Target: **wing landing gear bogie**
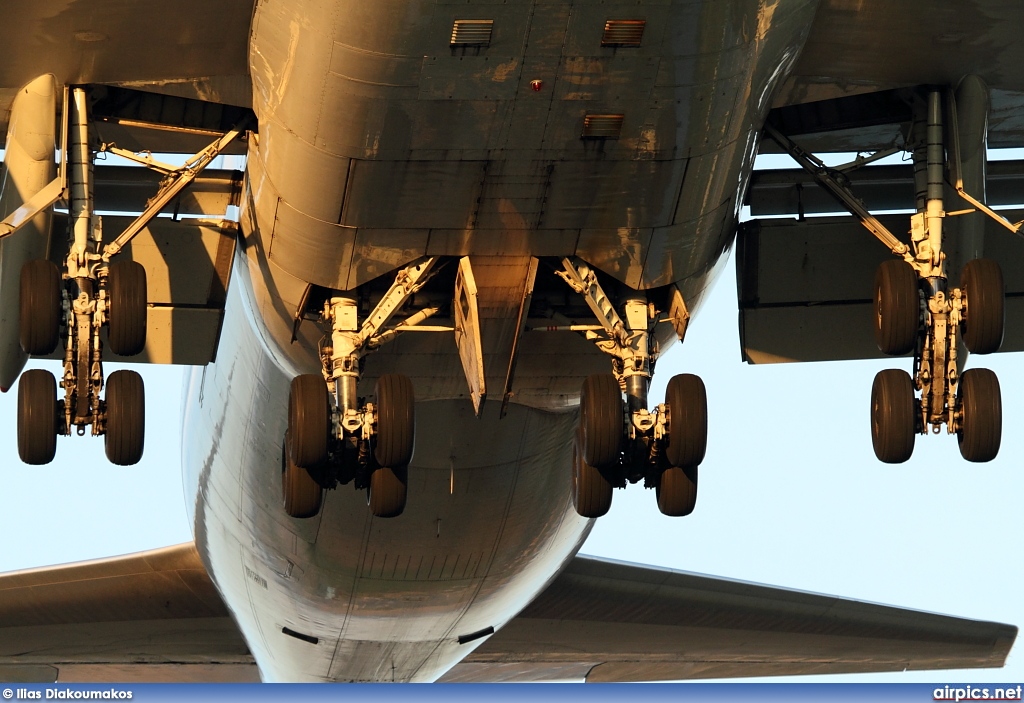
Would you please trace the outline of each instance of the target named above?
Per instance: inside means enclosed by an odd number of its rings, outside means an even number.
[[[244,124],[237,126],[180,167],[165,167],[109,144],[97,144],[91,132],[88,89],[80,86],[66,88],[62,115],[63,126],[57,179],[25,203],[35,208],[20,224],[0,226],[0,237],[10,236],[35,215],[63,200],[68,210],[68,252],[60,265],[44,259],[25,262],[20,273],[19,337],[23,352],[44,357],[57,351],[63,329],[64,351],[61,385],[65,399],[56,401],[56,378],[48,371],[33,370],[23,374],[19,389],[18,431],[20,456],[27,464],[47,463],[53,459],[55,436],[71,434],[105,436],[106,455],[113,464],[127,466],[140,462],[144,444],[144,383],[135,371],[117,371],[104,380],[102,331],[106,327],[108,349],[117,356],[134,357],[146,350],[148,288],[145,267],[118,254],[232,142],[243,134]],[[149,201],[145,210],[116,238],[105,240],[101,218],[95,214],[93,163],[97,150],[113,152],[160,171],[165,177],[156,196]]]
[[[969,260],[962,270],[959,289],[949,285],[943,227],[945,218],[979,212],[1020,235],[1024,223],[1013,224],[965,191],[956,96],[930,87],[919,106],[910,140],[915,166],[918,207],[910,222],[910,244],[901,241],[870,213],[851,191],[842,171],[853,166],[830,168],[794,143],[769,123],[764,130],[898,258],[881,263],[875,276],[874,331],[879,351],[890,356],[913,355],[913,373],[890,369],[877,374],[871,392],[871,429],[874,452],[881,462],[902,464],[912,456],[915,435],[945,431],[958,436],[962,457],[973,462],[991,461],[999,451],[1001,432],[1001,400],[997,376],[987,369],[962,370],[961,341],[969,352],[980,355],[999,351],[1004,331],[1005,300],[1002,271],[996,261],[980,258]],[[947,185],[975,209],[946,212]],[[974,173],[975,180],[984,179],[984,173]]]

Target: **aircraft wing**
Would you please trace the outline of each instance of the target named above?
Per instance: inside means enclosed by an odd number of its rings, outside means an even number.
[[[259,681],[253,659],[191,542],[183,545],[120,557],[0,575],[0,680],[11,682],[96,681],[208,681]]]
[[[681,572],[577,556],[571,564],[529,607],[448,673],[442,681],[509,681],[583,679],[592,683],[812,674],[824,674],[1002,666],[1017,634],[1016,626],[974,621]]]
[[[775,107],[813,104],[823,105],[841,99],[923,85],[956,86],[964,76],[976,75],[984,79],[992,90],[992,110],[989,121],[989,144],[993,147],[1017,147],[1024,144],[1024,127],[1018,118],[1024,105],[1024,48],[1017,35],[1024,12],[1018,0],[984,0],[967,4],[959,0],[908,0],[866,3],[847,0],[822,0],[798,63],[776,98]],[[891,123],[877,123],[844,133],[833,133],[827,142],[806,142],[817,151],[856,151],[888,146],[889,140],[898,134]],[[850,123],[866,113],[856,106],[866,104],[851,100],[841,105],[842,110],[818,112]],[[880,112],[876,103],[871,111],[876,118]]]
[[[955,618],[668,570],[578,556],[533,603],[452,670],[441,680],[482,682],[548,680],[635,681],[1002,666],[1018,631],[1013,626]],[[0,575],[0,680],[15,682],[90,681],[257,681],[254,661],[191,543],[132,555]]]
[[[9,111],[16,91],[41,74],[53,73],[60,84],[104,84],[245,107],[251,106],[251,88],[248,75],[248,39],[255,0],[178,0],[174,2],[126,3],[120,0],[90,0],[86,2],[68,2],[64,0],[5,0],[0,14],[5,30],[0,46],[0,134],[6,133]]]

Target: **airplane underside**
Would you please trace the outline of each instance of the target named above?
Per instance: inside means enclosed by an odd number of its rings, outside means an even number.
[[[741,323],[746,361],[788,361],[772,310],[810,314],[821,298],[851,311],[862,303],[880,354],[913,358],[913,372],[883,370],[872,388],[872,441],[878,460],[894,464],[910,459],[916,436],[943,429],[957,434],[963,458],[991,461],[1000,450],[1001,398],[996,376],[983,368],[964,370],[967,353],[987,354],[1002,348],[1009,287],[1021,279],[1016,266],[985,257],[998,248],[987,228],[1019,229],[985,204],[985,146],[994,109],[985,77],[926,78],[882,92],[888,103],[855,94],[776,107],[803,75],[798,61],[825,3],[813,0],[600,4],[525,1],[494,5],[394,1],[268,0],[256,6],[246,43],[249,84],[241,92],[212,80],[173,87],[37,73],[11,102],[5,185],[0,197],[0,297],[20,302],[0,310],[0,384],[6,390],[32,355],[63,361],[60,383],[48,370],[26,371],[18,383],[19,453],[26,464],[49,464],[59,435],[103,435],[109,459],[132,466],[143,457],[143,378],[133,370],[104,375],[104,361],[195,364],[186,387],[183,469],[196,550],[265,681],[436,681],[482,647],[566,573],[595,519],[609,512],[614,489],[642,482],[664,516],[683,517],[694,511],[707,440],[707,393],[699,376],[679,373],[653,407],[647,393],[660,355],[679,342],[739,236]],[[761,144],[789,154],[848,213],[842,236],[882,241],[879,255],[846,260],[822,244],[830,265],[808,265],[816,249],[809,238],[803,264],[762,272],[777,231],[769,220],[739,224]],[[907,152],[913,164],[914,214],[894,224],[873,214],[858,196],[850,174],[891,153]],[[808,151],[832,133],[897,124],[892,143],[870,143],[873,156],[831,168]],[[1005,630],[971,655],[987,662],[1008,646]],[[244,175],[210,165],[225,153],[246,156]],[[794,243],[810,231],[798,187]],[[854,279],[852,300],[827,299],[834,288]],[[219,84],[236,106],[199,98]],[[95,165],[114,154],[144,169]],[[162,163],[160,145],[187,156],[183,163]],[[827,324],[809,332],[816,343],[832,334]]]

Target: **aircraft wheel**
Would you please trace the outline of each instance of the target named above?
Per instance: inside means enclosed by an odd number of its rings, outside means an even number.
[[[667,459],[672,466],[679,467],[698,466],[703,460],[706,452],[708,427],[707,422],[707,398],[704,383],[698,376],[691,374],[681,374],[670,379],[666,393],[666,402],[669,410],[668,445],[666,451]]]
[[[988,369],[978,368],[965,371],[960,378],[958,393],[958,404],[962,414],[958,436],[959,448],[964,459],[973,462],[988,462],[995,458],[998,453],[1001,442],[1002,414],[1000,386],[996,374]]]
[[[872,387],[871,406],[871,423],[873,447],[877,458],[883,462],[893,464],[906,462],[912,456],[916,434],[916,406],[913,386],[910,376],[904,370],[890,369],[879,372],[876,376]]]
[[[998,351],[1003,339],[1005,313],[1004,315],[1005,301],[1003,276],[999,264],[991,259],[975,259],[966,264],[961,275],[961,287],[965,294],[967,307],[962,326],[962,331],[964,342],[970,352],[977,354],[988,354]]]
[[[288,444],[291,461],[301,468],[315,469],[328,459],[328,439],[331,427],[330,408],[327,388],[323,376],[319,374],[304,374],[292,378],[289,397],[288,434],[291,440]]]
[[[907,354],[914,350],[916,344],[920,320],[920,301],[918,275],[910,264],[901,260],[889,260],[882,263],[876,271],[875,282],[875,320],[874,330],[878,348],[885,354],[897,356]]]
[[[378,463],[384,467],[405,467],[412,459],[415,437],[415,416],[413,384],[409,378],[400,374],[386,374],[379,378],[375,387],[377,402],[377,435],[374,447],[374,455]]]
[[[19,456],[24,463],[32,465],[41,465],[50,463],[55,455],[58,426],[58,409],[56,380],[50,372],[38,369],[32,369],[23,373],[19,380],[17,427]]]
[[[285,511],[290,517],[303,519],[314,517],[319,513],[322,502],[323,489],[311,476],[307,469],[299,466],[290,460],[288,446],[290,438],[286,435],[285,441],[282,450],[282,483],[283,505]]]
[[[600,374],[590,376],[585,380],[581,390],[580,407],[580,438],[581,464],[597,468],[610,468],[618,462],[624,433],[624,412],[622,394],[618,381],[612,374]]]
[[[111,373],[107,381],[105,398],[106,416],[105,452],[108,460],[117,465],[126,466],[137,464],[141,460],[144,447],[145,421],[145,403],[143,379],[136,371],[120,370]]]
[[[402,514],[406,505],[407,497],[408,468],[404,466],[396,469],[384,467],[376,468],[371,475],[368,500],[371,512],[375,517],[386,518],[396,517]]]
[[[573,443],[572,468],[572,489],[571,494],[574,507],[578,514],[586,518],[595,518],[603,516],[609,511],[612,500],[613,487],[597,468],[585,462],[582,455],[579,432]]]
[[[45,258],[27,262],[22,266],[20,277],[20,311],[19,322],[20,342],[23,350],[29,355],[47,355],[53,352],[58,345],[62,312],[61,275],[56,265]]]
[[[691,514],[695,507],[697,496],[698,466],[679,467],[673,466],[663,471],[656,489],[657,501],[660,512],[666,516],[679,517]]]
[[[107,284],[108,304],[108,338],[112,352],[119,356],[133,356],[142,352],[146,342],[148,297],[146,272],[143,266],[134,261],[122,260],[109,265]]]

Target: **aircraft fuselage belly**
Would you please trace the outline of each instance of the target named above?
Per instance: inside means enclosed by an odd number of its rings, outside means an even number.
[[[459,637],[504,624],[529,602],[576,552],[591,524],[574,513],[569,502],[569,437],[576,413],[549,413],[516,405],[502,421],[497,419],[497,406],[477,420],[467,400],[419,402],[416,452],[409,470],[409,503],[401,517],[390,519],[373,518],[366,506],[366,493],[345,485],[326,493],[320,516],[307,520],[290,519],[282,510],[281,473],[289,372],[278,363],[250,309],[248,273],[239,260],[217,362],[192,373],[186,387],[185,444],[186,491],[197,496],[191,507],[196,543],[249,644],[266,680],[429,681],[437,678],[484,640],[459,645]],[[283,633],[284,628],[318,640],[316,644]]]
[[[417,436],[405,513],[388,521],[371,517],[364,494],[347,485],[328,492],[318,517],[295,521],[282,511],[280,479],[289,379],[299,373],[319,373],[320,328],[306,321],[292,341],[294,313],[309,284],[350,291],[424,255],[470,256],[481,269],[520,266],[531,257],[578,255],[634,289],[677,283],[694,312],[732,240],[738,203],[774,89],[800,52],[817,0],[745,0],[607,5],[525,2],[468,6],[421,0],[268,0],[257,5],[250,58],[260,135],[251,140],[240,250],[216,363],[192,373],[186,391],[185,472],[197,545],[268,680],[435,680],[483,640],[459,645],[459,637],[503,625],[532,599],[575,554],[591,526],[570,504],[570,458],[580,383],[587,374],[611,370],[607,358],[575,333],[556,333],[523,340],[510,415],[500,420],[494,401],[475,419],[454,342],[448,335],[407,335],[367,359],[359,395],[371,395],[373,379],[384,373],[405,372],[417,387]],[[601,32],[608,19],[646,19],[645,40],[637,49],[601,47]],[[494,19],[493,43],[473,50],[450,46],[452,23],[460,19]],[[518,307],[517,287],[508,284],[481,315],[495,330]],[[619,137],[581,138],[585,118],[590,113],[623,115]],[[488,383],[503,376],[504,366],[489,370]]]

